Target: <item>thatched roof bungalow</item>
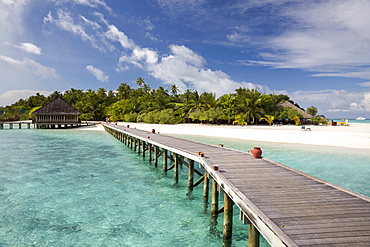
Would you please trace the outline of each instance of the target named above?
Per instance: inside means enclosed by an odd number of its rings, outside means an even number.
[[[288,107],[292,108],[296,110],[301,114],[302,114],[303,119],[309,119],[314,117],[305,111],[296,106],[290,102],[289,101],[285,101],[283,102],[278,104],[278,106]]]
[[[79,116],[82,114],[78,110],[71,106],[68,102],[61,98],[56,98],[55,100],[51,101],[42,107],[32,113],[36,116],[33,121],[37,128],[54,128],[79,127],[80,123]]]

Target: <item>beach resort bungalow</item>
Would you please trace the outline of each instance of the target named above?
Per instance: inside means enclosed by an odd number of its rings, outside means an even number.
[[[56,98],[55,100],[51,101],[42,107],[37,110],[33,112],[34,117],[33,122],[36,126],[36,128],[59,128],[78,127],[82,124],[78,117],[82,114],[78,110],[71,106],[68,102],[61,98]]]
[[[283,102],[278,104],[278,106],[288,107],[292,108],[296,110],[301,114],[302,114],[303,122],[304,122],[310,119],[311,118],[315,117],[311,115],[305,111],[296,106],[290,102],[289,101],[285,101]]]

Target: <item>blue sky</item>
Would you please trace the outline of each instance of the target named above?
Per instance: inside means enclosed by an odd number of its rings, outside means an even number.
[[[141,77],[153,88],[175,84],[183,91],[187,88],[201,92],[215,92],[217,96],[232,92],[239,87],[255,88],[264,93],[285,94],[305,108],[312,106],[318,107],[320,113],[328,117],[353,118],[359,116],[370,117],[370,0],[328,0],[324,1],[282,0],[117,0],[0,0],[0,105],[10,105],[20,98],[26,98],[38,92],[47,95],[56,90],[62,92],[71,88],[86,90],[102,88],[114,91],[123,82],[135,87],[136,77]]]

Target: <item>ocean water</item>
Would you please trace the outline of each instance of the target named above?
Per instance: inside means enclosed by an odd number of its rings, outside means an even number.
[[[85,246],[221,246],[222,238],[222,215],[216,222],[210,220],[210,209],[204,207],[202,195],[203,186],[196,188],[191,195],[187,194],[187,167],[182,168],[179,184],[175,185],[171,170],[165,178],[160,168],[156,169],[147,161],[129,149],[106,132],[100,131],[85,131],[73,129],[61,130],[14,129],[0,131],[0,246]],[[238,219],[239,210],[235,209],[233,236],[232,246],[246,246],[247,228]],[[265,241],[262,246],[268,246]],[[222,195],[220,199],[222,206]]]
[[[200,142],[216,145],[222,143],[225,147],[243,151],[247,151],[256,147],[261,147],[263,152],[262,156],[269,159],[309,174],[340,186],[370,197],[370,152],[365,149],[359,149],[340,147],[332,147],[315,145],[295,144],[252,141],[248,141],[242,140],[200,136],[180,135],[174,135]]]
[[[221,246],[222,238],[222,216],[215,222],[210,219],[210,209],[203,204],[202,187],[195,188],[191,195],[187,194],[187,168],[183,166],[179,184],[174,184],[172,171],[168,172],[167,177],[163,176],[160,163],[158,169],[107,133],[100,131],[85,131],[74,129],[60,130],[14,129],[0,131],[0,246],[165,246]],[[222,142],[226,147],[245,151],[256,146],[262,146],[263,156],[363,194],[370,197],[370,153],[363,150],[306,145],[282,144],[262,142],[254,142],[232,139],[191,136],[181,136],[189,139],[217,145]],[[242,225],[238,218],[239,211],[235,206],[232,246],[247,246],[247,226]],[[269,246],[263,239],[261,246]],[[220,206],[222,206],[222,196],[220,196]]]

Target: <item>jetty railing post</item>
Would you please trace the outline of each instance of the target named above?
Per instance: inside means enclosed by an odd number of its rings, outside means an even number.
[[[216,217],[218,214],[218,210],[219,192],[217,188],[217,183],[214,178],[213,180],[212,178],[212,202],[211,209],[212,217]]]
[[[229,197],[227,193],[224,193],[224,214],[223,233],[223,241],[230,242],[232,238],[232,233],[233,215],[233,202],[231,198]]]
[[[253,224],[249,224],[248,237],[248,247],[259,247],[260,245],[260,234],[259,232]]]
[[[162,153],[163,151],[163,174],[165,175],[167,174],[168,164],[167,150],[163,149]]]
[[[194,160],[189,160],[188,175],[188,190],[190,193],[193,189],[194,183]]]
[[[175,183],[178,183],[179,179],[178,174],[179,176],[179,158],[177,154],[175,154],[174,157],[174,177]]]

